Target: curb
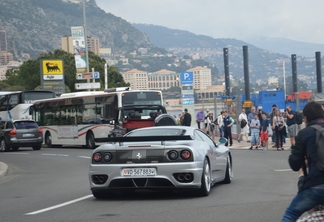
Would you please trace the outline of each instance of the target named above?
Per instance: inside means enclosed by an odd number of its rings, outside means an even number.
[[[4,163],[0,162],[0,177],[1,177],[5,176],[8,170],[8,166]]]

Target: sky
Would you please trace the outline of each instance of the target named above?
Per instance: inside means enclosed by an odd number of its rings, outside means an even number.
[[[104,10],[131,23],[136,23],[158,25],[173,29],[185,30],[197,34],[205,35],[216,38],[234,38],[238,40],[246,41],[252,38],[263,36],[264,37],[283,38],[311,43],[317,43],[324,44],[324,0],[223,0],[96,0],[98,6]]]

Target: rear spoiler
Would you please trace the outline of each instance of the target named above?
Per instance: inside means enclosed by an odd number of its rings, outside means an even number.
[[[99,138],[95,138],[95,142],[120,142],[118,143],[127,142],[140,142],[157,141],[161,141],[161,142],[165,141],[184,140],[192,140],[191,136],[190,135],[180,136],[176,135],[178,136],[142,136],[140,137],[136,136],[128,137],[113,137]]]

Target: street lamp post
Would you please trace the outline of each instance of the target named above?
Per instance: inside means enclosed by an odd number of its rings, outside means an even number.
[[[85,42],[86,58],[86,70],[88,74],[89,71],[89,65],[88,50],[87,35],[86,19],[85,6],[85,0],[83,0],[83,12],[84,26],[84,30]],[[87,79],[87,83],[88,82],[91,80]]]

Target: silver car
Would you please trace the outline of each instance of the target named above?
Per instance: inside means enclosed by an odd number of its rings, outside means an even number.
[[[204,196],[208,196],[213,185],[218,182],[231,183],[233,177],[232,164],[232,157],[229,149],[223,145],[227,141],[225,139],[217,144],[207,135],[198,129],[184,126],[161,126],[157,127],[150,127],[133,130],[123,137],[103,138],[95,140],[98,142],[109,142],[100,146],[93,151],[89,172],[90,187],[94,196],[99,199],[108,197],[110,193],[116,190],[135,190],[139,189],[158,190],[193,189],[198,191],[199,195]]]

